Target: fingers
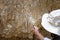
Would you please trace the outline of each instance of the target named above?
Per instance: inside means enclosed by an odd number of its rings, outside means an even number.
[[[38,30],[38,27],[37,26],[33,26],[34,29],[37,30]]]

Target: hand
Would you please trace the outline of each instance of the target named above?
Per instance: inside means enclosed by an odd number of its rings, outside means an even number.
[[[44,40],[44,36],[40,33],[39,34],[38,27],[37,26],[33,26],[33,30],[35,34],[36,36],[37,34],[37,36],[40,40]]]
[[[38,27],[37,26],[33,26],[33,30],[36,35],[38,35],[39,31],[38,32]]]

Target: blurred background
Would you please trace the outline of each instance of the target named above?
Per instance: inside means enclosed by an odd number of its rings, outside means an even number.
[[[48,32],[42,27],[41,22],[42,15],[45,13],[50,13],[50,11],[58,9],[60,9],[60,0],[0,0],[0,40],[39,40],[33,33],[32,29],[33,25],[36,25],[39,29],[40,32],[46,37],[52,38],[51,37],[51,36],[49,32]]]

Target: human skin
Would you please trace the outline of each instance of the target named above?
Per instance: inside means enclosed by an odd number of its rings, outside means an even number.
[[[37,26],[33,26],[33,30],[35,35],[41,40],[44,40],[44,36],[40,33]]]

